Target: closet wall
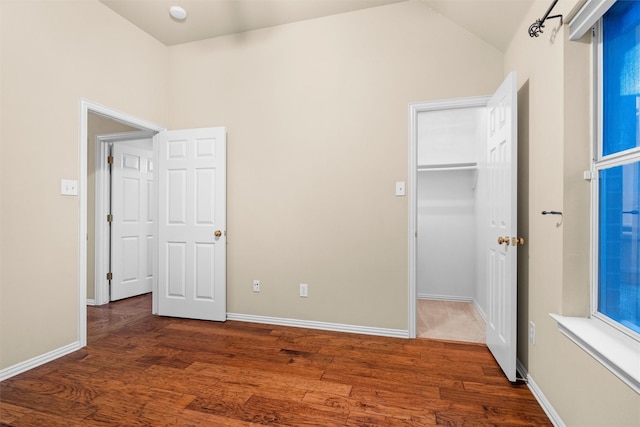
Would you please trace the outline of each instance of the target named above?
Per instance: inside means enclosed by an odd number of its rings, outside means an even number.
[[[418,298],[450,300],[474,301],[483,311],[486,299],[484,294],[486,271],[482,264],[484,251],[480,242],[484,236],[482,224],[485,220],[482,208],[482,200],[486,195],[483,179],[483,159],[486,143],[486,107],[451,108],[423,111],[418,114],[417,137],[418,141],[417,218],[418,237],[417,242],[417,286]]]

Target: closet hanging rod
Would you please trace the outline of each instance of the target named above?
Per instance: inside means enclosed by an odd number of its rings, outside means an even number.
[[[560,18],[560,25],[563,25],[563,18],[562,14],[558,15],[549,16],[552,10],[555,6],[559,0],[554,0],[553,2],[547,10],[545,14],[542,18],[535,21],[529,28],[528,32],[531,37],[538,37],[542,32],[543,34],[542,28],[544,28],[544,22],[548,19]]]

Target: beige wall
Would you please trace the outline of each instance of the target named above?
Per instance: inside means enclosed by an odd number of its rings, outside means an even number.
[[[99,2],[91,0],[65,1],[24,1],[2,0],[0,4],[1,16],[1,119],[0,132],[2,151],[0,170],[1,215],[0,308],[0,369],[78,341],[78,293],[79,197],[60,196],[60,179],[79,179],[79,104],[82,97],[158,123],[167,123],[167,48],[112,12]]]
[[[553,35],[558,22],[550,20],[544,34],[538,39],[530,39],[525,30],[543,11],[536,2],[505,54],[505,71],[518,70],[520,89],[519,115],[520,183],[519,206],[520,230],[529,241],[520,255],[519,296],[519,330],[518,357],[567,426],[640,426],[640,396],[561,334],[555,322],[547,313],[558,313],[573,316],[589,314],[589,184],[583,180],[582,172],[589,169],[590,44],[588,36],[580,42],[568,42],[566,25]],[[557,226],[558,218],[539,214],[543,209],[564,211],[563,225]],[[527,324],[530,319],[536,326],[536,343],[532,345],[527,342]],[[577,1],[565,0],[558,3],[558,12],[566,15]]]
[[[96,170],[96,137],[99,135],[122,132],[130,132],[139,130],[104,117],[94,114],[88,114],[88,128],[87,132],[88,136],[87,147],[87,275],[87,291],[86,298],[92,301],[95,297],[95,200],[96,194],[95,190]]]
[[[502,53],[436,14],[421,2],[407,2],[231,36],[171,47],[170,128],[227,125],[228,134],[228,312],[398,329],[407,329],[408,311],[408,198],[394,196],[395,181],[407,181],[409,102],[491,94],[502,80]],[[298,297],[299,283],[309,283],[309,298]],[[251,292],[252,279],[262,280],[261,293]]]
[[[517,355],[567,425],[640,425],[640,399],[634,392],[560,334],[548,313],[583,314],[588,307],[588,259],[586,251],[588,189],[579,172],[588,168],[585,107],[588,103],[588,46],[565,41],[564,29],[553,37],[551,23],[539,39],[529,39],[525,28],[544,12],[536,1],[505,56],[432,12],[421,2],[408,2],[169,48],[165,48],[96,1],[1,1],[0,142],[0,370],[78,340],[78,198],[59,196],[60,178],[78,179],[79,98],[83,97],[157,123],[170,123],[173,128],[226,125],[229,133],[228,208],[229,224],[228,292],[230,312],[402,329],[407,328],[407,199],[394,197],[394,181],[407,180],[407,106],[408,102],[490,94],[509,70],[519,72],[520,228],[529,242],[520,253],[519,300],[519,334],[525,338],[528,320],[536,322],[536,345],[519,340]],[[565,211],[564,225],[556,227],[556,219],[539,215],[545,208]],[[309,283],[309,299],[297,298],[297,284]],[[566,14],[575,0],[561,0],[557,12]],[[262,279],[262,293],[251,293],[251,279]]]

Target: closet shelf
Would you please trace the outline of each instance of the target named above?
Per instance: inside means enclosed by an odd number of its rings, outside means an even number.
[[[426,165],[418,165],[417,168],[418,171],[444,171],[467,170],[477,170],[477,163],[456,163],[454,164],[448,164]]]

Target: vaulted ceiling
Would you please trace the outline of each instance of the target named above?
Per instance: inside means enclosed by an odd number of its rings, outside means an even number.
[[[99,0],[104,4],[167,46],[247,31],[389,4],[408,0],[152,0]],[[527,29],[518,28],[523,18],[535,0],[416,0],[421,1],[434,10],[500,50],[505,50],[515,31]],[[181,6],[187,11],[187,18],[181,22],[170,17],[169,8],[174,5]],[[546,3],[541,5],[541,16],[546,8]]]

